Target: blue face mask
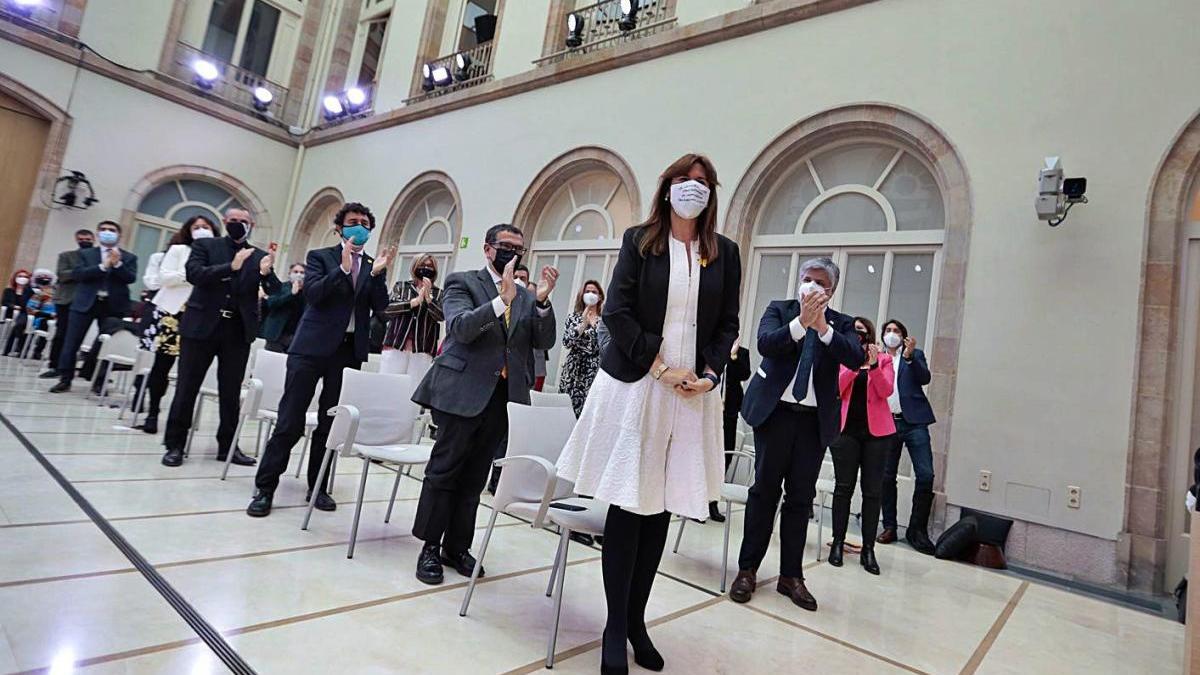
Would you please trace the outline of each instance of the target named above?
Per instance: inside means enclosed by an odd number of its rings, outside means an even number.
[[[119,237],[119,233],[108,230],[103,230],[98,233],[98,238],[101,244],[108,246],[112,246],[118,243]]]
[[[371,231],[365,226],[361,225],[343,226],[342,233],[342,237],[357,246],[362,246],[366,244],[369,239]]]

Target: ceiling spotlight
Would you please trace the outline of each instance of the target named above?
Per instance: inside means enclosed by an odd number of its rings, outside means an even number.
[[[435,87],[432,74],[432,67],[428,62],[422,65],[422,87],[423,91],[428,92],[432,91]]]
[[[449,85],[453,81],[449,70],[445,65],[434,66],[431,72],[432,81],[435,85],[440,87]]]
[[[582,33],[583,35],[583,22],[582,18],[579,14],[573,13],[567,17],[567,22],[568,32],[566,40],[566,46],[572,49],[580,47],[583,42]]]
[[[220,76],[220,72],[216,65],[211,61],[203,59],[197,59],[193,64],[193,70],[195,74],[193,81],[199,87],[207,91],[212,89],[215,82]]]
[[[471,79],[469,69],[472,64],[472,60],[470,56],[465,53],[460,53],[455,56],[455,62],[456,70],[454,74],[455,78],[461,82]]]
[[[331,95],[326,95],[323,100],[324,115],[326,120],[332,120],[343,115],[345,110],[341,102],[337,96]]]
[[[345,91],[344,95],[349,113],[355,113],[361,110],[365,105],[367,97],[365,92],[361,88],[353,87]]]
[[[266,112],[273,100],[274,96],[271,91],[261,86],[254,88],[253,94],[254,100],[253,104],[255,109],[261,112]]]
[[[621,14],[618,24],[621,31],[630,31],[637,27],[637,14],[639,10],[639,4],[638,0],[621,0],[620,4]]]

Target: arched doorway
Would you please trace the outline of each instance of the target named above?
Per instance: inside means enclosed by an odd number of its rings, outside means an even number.
[[[393,282],[409,278],[411,265],[419,258],[431,254],[439,265],[439,286],[452,269],[453,260],[461,234],[462,222],[461,202],[457,188],[449,176],[440,172],[427,172],[416,177],[399,193],[387,215],[381,241],[397,247],[397,257],[391,276]]]
[[[288,264],[295,262],[303,263],[309,250],[335,245],[339,239],[333,227],[333,217],[345,202],[344,195],[337,189],[330,186],[319,191],[311,198],[302,211],[292,238],[284,253],[288,260]]]

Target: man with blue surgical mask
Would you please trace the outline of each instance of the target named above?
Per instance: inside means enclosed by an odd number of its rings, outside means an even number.
[[[358,202],[344,204],[334,217],[334,227],[341,241],[336,246],[308,251],[302,289],[307,306],[298,324],[288,350],[286,386],[279,404],[277,425],[265,448],[255,480],[256,490],[246,512],[253,517],[266,517],[271,511],[274,493],[287,466],[291,450],[304,434],[306,416],[319,381],[322,386],[319,410],[325,413],[339,403],[344,368],[360,369],[368,354],[372,314],[381,315],[388,305],[387,269],[395,254],[393,246],[374,260],[363,251],[377,223],[370,209]],[[318,425],[312,434],[307,476],[308,500],[322,511],[335,511],[336,504],[323,484],[316,489],[333,417],[321,413]]]
[[[70,391],[80,346],[93,321],[103,322],[107,319],[127,316],[131,310],[129,287],[137,278],[137,256],[131,252],[120,249],[121,226],[113,221],[102,221],[97,227],[98,247],[81,248],[71,279],[76,283],[75,295],[70,306],[70,316],[57,368],[59,382],[49,390],[52,394]]]

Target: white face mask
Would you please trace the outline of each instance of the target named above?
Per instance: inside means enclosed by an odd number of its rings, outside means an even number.
[[[889,332],[884,335],[883,339],[884,345],[890,349],[895,349],[899,347],[902,342],[902,338],[901,335],[893,332]]]
[[[589,306],[594,306],[598,304],[600,300],[599,294],[592,292],[587,292],[583,294],[583,301],[585,305]]]
[[[707,205],[709,200],[710,192],[709,188],[695,180],[690,180],[671,185],[669,199],[673,210],[680,217],[687,220],[691,220],[697,218]]]
[[[825,289],[819,284],[811,280],[801,284],[798,288],[797,293],[798,299],[803,300],[808,295],[812,293],[825,293]]]
[[[289,275],[290,281],[295,282],[302,282],[305,277],[305,272],[294,272]]]
[[[193,230],[192,235],[193,240],[200,239],[205,239],[214,237],[214,233],[210,230],[206,228],[201,228]]]
[[[22,286],[26,285],[30,282],[28,277],[20,276],[21,277],[16,277],[15,281],[16,281],[17,285]]]

